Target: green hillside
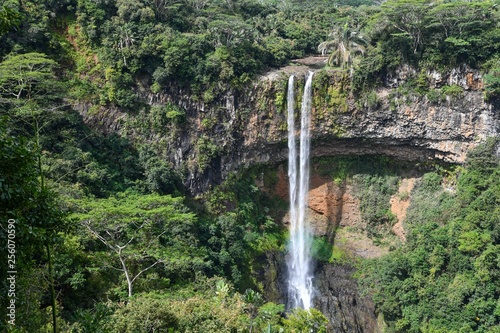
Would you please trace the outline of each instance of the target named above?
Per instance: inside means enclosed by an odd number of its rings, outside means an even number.
[[[288,233],[282,221],[289,204],[271,189],[278,183],[277,165],[253,165],[205,187],[204,193],[192,193],[186,181],[190,169],[208,170],[221,148],[204,135],[219,124],[217,119],[197,119],[180,103],[187,99],[195,105],[219,105],[229,91],[243,94],[263,73],[291,64],[294,59],[324,54],[327,69],[342,75],[344,85],[323,90],[325,105],[341,105],[335,101],[349,97],[366,106],[367,113],[380,106],[375,91],[388,83],[384,80],[402,67],[414,70],[405,83],[395,88],[400,96],[422,103],[453,103],[453,98],[463,98],[464,88],[457,83],[431,87],[429,73],[469,67],[481,73],[484,85],[478,88],[494,113],[498,111],[500,92],[500,1],[352,0],[62,0],[4,0],[0,6],[0,233],[2,259],[0,277],[1,332],[327,332],[327,318],[318,310],[285,312],[285,305],[270,301],[262,277],[267,269],[266,254],[285,255]],[[500,332],[500,168],[497,137],[492,137],[471,150],[463,166],[430,161],[410,166],[422,174],[408,198],[411,203],[405,220],[406,242],[392,247],[388,254],[376,259],[356,259],[345,256],[324,239],[317,239],[317,261],[356,267],[356,277],[362,291],[372,299],[383,332]],[[363,157],[358,160],[343,156],[332,164],[340,167],[328,173],[338,185],[358,180],[369,238],[384,243],[394,219],[386,207],[399,182],[392,172],[401,165],[386,157]],[[200,121],[195,159],[174,163],[165,157],[175,142],[179,143],[186,123]],[[274,110],[284,106],[284,94],[258,100],[272,103]],[[169,96],[161,105],[146,102],[152,96]],[[121,122],[120,115],[134,115],[137,123]],[[245,116],[246,110],[237,108],[235,118]],[[15,299],[15,317],[8,308]]]

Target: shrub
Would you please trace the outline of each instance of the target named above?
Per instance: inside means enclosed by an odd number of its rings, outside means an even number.
[[[172,311],[171,305],[167,302],[143,297],[139,297],[132,300],[113,314],[108,325],[111,332],[135,333],[142,332],[175,332],[178,327],[178,320],[176,316]]]
[[[442,89],[442,93],[445,95],[453,97],[459,97],[463,92],[463,88],[455,84],[448,86],[443,86]]]

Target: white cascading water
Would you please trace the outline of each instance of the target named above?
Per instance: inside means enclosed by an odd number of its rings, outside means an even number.
[[[294,75],[290,77],[288,84],[288,94],[287,101],[288,115],[287,119],[288,131],[288,143],[289,153],[288,168],[290,199],[290,238],[288,266],[288,282],[289,304],[290,308],[300,307],[307,310],[311,308],[313,295],[313,290],[311,270],[311,260],[310,253],[312,238],[311,231],[306,219],[306,213],[309,185],[310,130],[310,121],[312,90],[312,82],[313,72],[309,72],[307,77],[302,101],[301,116],[300,147],[300,154],[299,169],[297,173],[297,156],[295,139],[294,98]]]

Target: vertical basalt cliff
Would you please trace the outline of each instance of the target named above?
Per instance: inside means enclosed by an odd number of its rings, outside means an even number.
[[[385,78],[385,85],[370,92],[370,98],[353,96],[348,77],[344,72],[321,69],[316,72],[313,85],[312,138],[311,156],[382,154],[403,160],[418,161],[434,159],[454,163],[463,163],[467,151],[488,137],[496,136],[500,127],[500,116],[497,107],[484,101],[481,76],[477,71],[464,67],[445,73],[428,72],[429,88],[439,93],[439,98],[431,98],[427,95],[408,94],[399,89],[414,72],[411,68],[401,68]],[[125,112],[116,108],[100,108],[98,112],[90,112],[91,105],[78,105],[77,107],[88,123],[107,132],[118,132],[139,143],[146,143],[154,147],[182,174],[187,187],[194,195],[225,179],[231,172],[257,164],[277,164],[287,159],[287,134],[285,109],[287,77],[292,73],[297,76],[298,99],[303,85],[304,75],[311,67],[294,65],[264,74],[247,87],[237,90],[230,88],[210,103],[195,98],[181,88],[171,87],[165,91],[154,94],[143,84],[138,84],[136,89],[144,104],[143,109]],[[168,115],[152,112],[172,105],[184,115],[183,121],[169,120]],[[449,96],[438,90],[445,85],[456,85],[462,92]],[[166,119],[156,124],[161,117]]]
[[[317,263],[314,275],[315,294],[314,307],[320,310],[328,320],[328,331],[333,333],[380,333],[374,306],[369,296],[361,296],[356,280],[353,278],[354,268],[347,264],[331,264]],[[287,290],[285,258],[282,253],[269,253],[262,260],[265,264],[266,269],[261,272],[261,277],[263,282],[266,299],[278,303],[287,303],[286,294]]]
[[[322,163],[313,163],[308,201],[308,220],[312,225],[316,237],[327,240],[334,247],[334,251],[342,255],[332,262],[326,258],[317,258],[314,264],[314,307],[320,310],[329,320],[329,332],[342,333],[374,333],[382,331],[383,320],[378,317],[369,295],[362,294],[355,276],[354,263],[360,258],[376,258],[388,253],[392,242],[405,242],[403,223],[410,201],[409,194],[412,190],[416,180],[420,175],[419,171],[408,170],[406,165],[402,165],[403,171],[396,171],[399,179],[399,185],[392,196],[388,196],[386,203],[395,219],[387,224],[387,233],[391,235],[382,245],[370,238],[367,233],[369,227],[363,217],[361,206],[359,182],[354,181],[355,177],[350,177],[341,182],[332,180],[331,176],[323,175],[323,171],[328,168]],[[259,261],[263,267],[259,273],[258,281],[263,281],[264,293],[267,299],[279,303],[287,303],[287,285],[286,254],[276,251],[267,253]],[[267,186],[259,180],[258,184],[263,190],[277,195],[286,200],[288,191],[285,165],[274,168],[278,174],[271,186]],[[282,221],[284,225],[289,225],[289,216],[285,215]]]

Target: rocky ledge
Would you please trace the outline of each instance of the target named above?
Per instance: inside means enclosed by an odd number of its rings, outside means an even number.
[[[230,114],[246,114],[232,124],[226,123],[226,137],[215,135],[211,137],[217,145],[225,148],[203,173],[192,173],[188,185],[196,192],[201,190],[213,179],[224,179],[233,170],[258,164],[277,164],[287,159],[287,136],[285,104],[286,98],[286,81],[292,73],[299,78],[296,89],[298,95],[302,92],[305,73],[309,70],[316,71],[313,85],[312,136],[312,156],[357,155],[373,154],[390,156],[400,160],[413,161],[439,160],[449,163],[463,163],[468,151],[486,138],[499,135],[500,119],[497,107],[484,101],[482,88],[483,84],[479,73],[465,67],[447,74],[428,73],[431,94],[407,94],[404,90],[405,79],[411,74],[409,69],[399,71],[386,80],[391,83],[356,99],[349,88],[349,79],[343,71],[321,70],[302,65],[292,65],[263,76],[243,95],[227,95],[224,111]],[[453,95],[446,95],[446,90],[439,88],[447,85],[455,88]],[[297,113],[300,108],[300,95],[297,99]]]
[[[355,155],[375,154],[391,156],[398,159],[410,161],[437,160],[452,163],[462,163],[468,150],[487,138],[498,134],[500,123],[499,108],[484,101],[482,77],[478,71],[464,67],[445,73],[427,72],[429,93],[417,95],[405,89],[409,79],[417,74],[411,68],[403,67],[384,78],[384,86],[356,97],[350,88],[349,74],[342,71],[318,68],[324,65],[324,58],[315,57],[293,62],[290,66],[271,71],[257,79],[247,87],[239,90],[229,88],[209,102],[194,98],[187,91],[174,87],[159,93],[152,93],[146,84],[138,84],[137,91],[145,106],[142,111],[125,113],[117,109],[102,108],[99,112],[88,113],[89,106],[80,105],[79,110],[87,121],[107,132],[118,132],[136,141],[157,146],[173,167],[185,174],[185,184],[195,195],[222,181],[232,172],[242,168],[260,164],[279,164],[287,159],[286,97],[288,76],[296,75],[296,111],[299,112],[305,74],[311,70],[316,72],[313,82],[312,139],[312,156]],[[140,133],[138,124],[144,125],[144,119],[153,118],[151,109],[173,104],[186,115],[185,121],[181,124],[168,125],[165,131],[151,129]],[[452,94],[444,87],[453,87]]]

